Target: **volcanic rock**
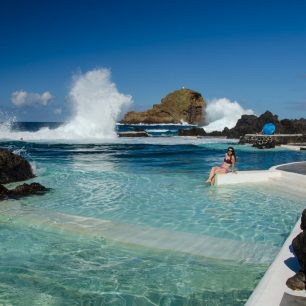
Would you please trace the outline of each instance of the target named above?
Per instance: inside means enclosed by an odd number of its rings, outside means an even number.
[[[293,290],[305,290],[306,288],[306,209],[304,209],[302,213],[301,220],[300,229],[301,227],[302,232],[297,235],[293,240],[292,243],[292,247],[298,261],[300,270],[292,277],[288,279],[286,283],[288,287],[292,289]]]
[[[132,124],[143,123],[152,124],[171,123],[175,124],[180,123],[183,121],[192,124],[198,124],[203,122],[204,118],[203,111],[206,105],[206,103],[203,98],[201,94],[195,91],[188,89],[184,89],[177,90],[169,94],[161,100],[160,104],[153,105],[153,107],[147,111],[141,112],[136,112],[132,111],[127,113],[124,118],[121,122],[125,124]]]
[[[0,200],[2,200],[8,198],[9,190],[7,188],[0,184]]]
[[[18,186],[14,189],[9,190],[7,188],[0,184],[0,200],[6,199],[9,198],[19,198],[25,196],[36,194],[37,195],[41,195],[48,191],[49,189],[38,183],[34,182],[30,184],[23,183],[25,184],[23,184]]]
[[[237,138],[242,137],[246,134],[256,134],[260,133],[265,123],[274,123],[276,127],[275,134],[302,134],[306,135],[306,119],[303,118],[299,119],[284,119],[279,121],[277,115],[273,115],[270,111],[267,111],[258,117],[254,115],[242,115],[238,121],[235,127],[231,129],[226,128],[222,131],[222,135],[226,136],[229,138]],[[240,141],[243,142],[243,139]],[[211,135],[211,133],[208,134]]]
[[[4,184],[7,183],[25,180],[34,177],[31,166],[30,166],[29,162],[22,157],[13,153],[6,149],[0,149],[0,183]]]
[[[203,128],[195,127],[188,129],[181,129],[178,131],[178,135],[181,136],[207,136],[207,134]]]
[[[300,119],[294,119],[288,120],[290,119],[284,119],[280,121],[281,127],[281,131],[279,132],[286,134],[306,134],[306,119],[302,118]]]
[[[149,134],[145,131],[129,131],[127,132],[119,132],[118,135],[120,137],[149,137]]]
[[[261,132],[262,129],[265,123],[274,123],[276,127],[276,132],[278,132],[279,133],[281,129],[281,125],[278,119],[278,115],[274,115],[269,111],[267,111],[258,117],[254,115],[242,115],[240,119],[238,120],[236,125],[234,128],[225,130],[222,132],[229,138],[238,138],[246,134],[255,134]]]

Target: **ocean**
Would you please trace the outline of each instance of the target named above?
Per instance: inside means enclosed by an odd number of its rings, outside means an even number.
[[[11,305],[243,305],[275,257],[305,207],[304,200],[262,184],[233,186],[219,188],[204,184],[211,166],[221,164],[228,145],[235,147],[237,158],[237,170],[269,169],[273,165],[305,160],[305,152],[282,149],[259,150],[247,145],[238,145],[236,140],[206,137],[201,138],[176,136],[181,125],[144,125],[136,127],[148,131],[153,137],[139,138],[120,138],[113,136],[116,132],[134,130],[135,126],[115,125],[115,130],[107,133],[108,137],[78,137],[70,127],[63,127],[61,123],[28,123],[3,124],[0,130],[0,146],[11,150],[25,157],[31,164],[36,176],[28,182],[36,181],[52,189],[46,195],[2,201],[0,207],[1,246],[0,251],[0,304]],[[11,183],[6,187],[14,187],[19,183]]]

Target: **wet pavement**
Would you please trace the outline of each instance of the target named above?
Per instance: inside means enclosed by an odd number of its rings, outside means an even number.
[[[306,162],[298,162],[290,164],[289,164],[277,167],[276,169],[279,170],[290,172],[296,173],[299,174],[306,175]]]

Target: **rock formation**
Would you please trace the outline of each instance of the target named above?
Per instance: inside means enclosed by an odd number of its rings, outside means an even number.
[[[29,195],[38,194],[43,194],[49,190],[49,189],[45,187],[38,183],[24,184],[20,185],[13,189],[8,189],[2,185],[7,183],[25,180],[34,177],[30,164],[22,157],[13,153],[8,150],[4,149],[0,149],[0,200],[11,198],[17,198]]]
[[[267,111],[258,117],[254,115],[242,115],[240,119],[237,122],[235,127],[231,129],[227,129],[227,135],[225,135],[229,138],[238,138],[246,134],[255,134],[261,131],[265,123],[274,123],[276,127],[276,133],[280,133],[280,132],[282,128],[277,115],[273,115],[271,112]]]
[[[33,183],[29,184],[23,183],[25,184],[20,185],[15,188],[11,190],[7,189],[7,188],[0,184],[0,200],[2,200],[10,198],[15,198],[13,199],[19,198],[25,196],[32,195],[34,194],[39,195],[43,194],[49,190],[49,189],[38,183]]]
[[[178,135],[181,136],[207,136],[207,134],[203,128],[195,127],[193,127],[189,129],[181,129],[178,131]]]
[[[118,135],[120,137],[149,137],[149,134],[145,131],[128,131],[126,132],[119,132]]]
[[[34,177],[31,166],[25,159],[20,156],[13,153],[8,150],[4,149],[0,149],[0,183],[4,184],[12,182],[20,181],[28,179]]]
[[[204,121],[204,117],[203,113],[206,103],[200,93],[194,91],[189,89],[181,89],[173,92],[167,95],[166,97],[162,99],[160,104],[153,105],[153,108],[143,112],[128,112],[124,118],[121,122],[127,124],[147,123],[148,124],[175,123],[173,124],[181,123],[182,121],[186,122],[190,124],[199,124]]]
[[[262,129],[265,123],[274,123],[276,127],[276,131],[275,134],[302,134],[306,135],[306,119],[284,119],[279,121],[277,115],[273,115],[270,111],[267,111],[258,117],[254,115],[242,115],[238,121],[235,127],[231,129],[226,128],[222,131],[221,135],[225,136],[229,138],[239,138],[247,134],[255,134],[259,133]],[[300,140],[302,142],[306,140],[302,137]],[[280,144],[276,138],[276,145]],[[213,136],[213,132],[207,135]],[[244,139],[241,139],[241,143],[243,143]],[[250,143],[248,139],[246,142]]]
[[[288,279],[286,283],[288,287],[292,289],[293,290],[304,290],[306,289],[305,284],[306,286],[306,208],[302,213],[301,221],[301,225],[300,226],[302,230],[302,232],[295,237],[292,242],[292,246],[295,254],[298,260],[300,268],[299,272],[297,273],[292,277]]]

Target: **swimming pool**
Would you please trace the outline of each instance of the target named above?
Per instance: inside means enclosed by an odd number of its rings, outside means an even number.
[[[51,192],[43,196],[30,197],[15,201],[3,201],[1,207],[1,231],[0,302],[21,305],[48,305],[74,304],[113,305],[243,305],[270,264],[288,235],[304,207],[302,199],[289,197],[263,185],[212,188],[204,184],[205,177],[210,167],[222,159],[228,143],[209,143],[198,139],[196,143],[182,144],[117,143],[109,144],[64,144],[3,142],[2,146],[21,151],[35,167],[37,176],[34,180],[52,188]],[[258,151],[246,146],[235,145],[238,158],[237,169],[267,169],[273,165],[305,159],[305,153],[282,150]]]

